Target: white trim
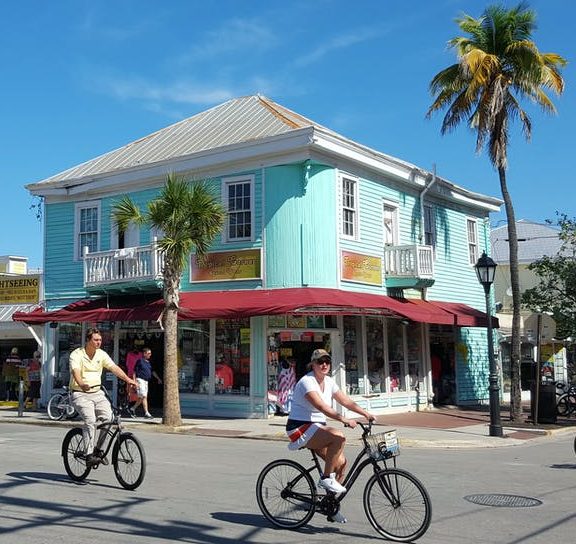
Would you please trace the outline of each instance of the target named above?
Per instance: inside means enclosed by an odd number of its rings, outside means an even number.
[[[479,257],[479,250],[480,252],[478,229],[478,219],[474,217],[466,216],[465,221],[466,236],[467,246],[468,264],[474,267]],[[476,238],[473,242],[470,237],[469,224],[474,223],[474,229],[473,233]],[[476,255],[474,256],[471,255],[470,248],[474,243],[476,250]]]
[[[360,222],[359,217],[360,213],[359,190],[359,178],[356,176],[350,175],[344,172],[339,172],[338,180],[339,188],[338,192],[339,196],[339,226],[340,234],[344,239],[358,241],[360,240],[359,226]],[[353,207],[346,207],[344,204],[344,179],[352,183],[353,183],[353,192],[352,196],[353,202]],[[344,211],[349,210],[354,214],[352,224],[353,234],[351,235],[344,232]]]
[[[385,221],[385,208],[389,208],[392,213],[392,241],[389,243],[387,243],[383,235],[382,239],[382,243],[384,246],[389,245],[400,245],[399,215],[399,203],[397,202],[386,199],[382,199],[381,213],[382,213],[381,219],[382,233],[386,232],[384,221]]]
[[[254,196],[255,190],[255,178],[254,174],[247,174],[221,178],[222,197],[223,205],[227,212],[227,218],[225,227],[223,231],[222,239],[223,243],[250,242],[254,241],[255,235],[255,200]],[[250,193],[250,237],[229,238],[229,212],[228,210],[229,188],[232,185],[242,184],[240,183],[249,183]]]
[[[93,200],[89,201],[76,202],[74,210],[74,254],[73,261],[77,261],[82,260],[83,248],[79,248],[80,222],[80,210],[84,209],[95,208],[97,209],[97,244],[96,251],[100,251],[101,241],[102,222],[101,219],[101,204],[100,200]]]

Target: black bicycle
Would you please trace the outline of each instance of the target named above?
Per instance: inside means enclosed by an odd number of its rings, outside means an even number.
[[[387,539],[399,542],[410,542],[422,536],[427,530],[431,521],[431,500],[423,484],[409,472],[396,467],[399,445],[395,431],[371,434],[372,423],[367,425],[357,422],[362,429],[363,447],[354,461],[343,483],[347,491],[341,494],[319,491],[313,481],[312,473],[316,471],[321,477],[322,469],[318,455],[311,450],[313,465],[307,468],[292,460],[282,459],[271,462],[261,472],[256,483],[256,494],[259,507],[266,518],[275,526],[287,529],[297,529],[308,523],[317,511],[330,519],[338,513],[341,503],[365,468],[371,466],[373,471],[364,488],[363,507],[370,523],[379,534]]]
[[[65,435],[62,445],[62,453],[64,465],[67,473],[73,481],[84,481],[90,472],[102,465],[107,465],[110,452],[116,478],[125,489],[134,490],[143,482],[146,470],[146,459],[144,449],[141,443],[133,433],[124,431],[121,419],[121,409],[117,407],[111,402],[113,416],[112,421],[98,425],[97,430],[99,437],[96,450],[99,454],[95,462],[87,463],[82,429],[78,427],[73,428]],[[103,389],[109,401],[110,397],[107,392]]]

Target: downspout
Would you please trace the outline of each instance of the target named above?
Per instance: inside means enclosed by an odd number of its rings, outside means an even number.
[[[436,183],[437,179],[436,174],[436,166],[434,163],[432,174],[432,178],[429,184],[425,186],[421,193],[419,197],[420,205],[420,215],[421,213],[420,222],[420,230],[419,241],[421,245],[424,240],[424,198],[426,194],[432,187]]]

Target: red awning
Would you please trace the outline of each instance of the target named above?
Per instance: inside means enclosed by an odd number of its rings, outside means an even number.
[[[462,327],[487,327],[487,314],[467,305],[460,303],[437,301],[432,301],[429,303],[455,315],[455,324]],[[492,317],[492,324],[494,328],[499,328],[499,323],[497,317]]]
[[[128,295],[94,299],[84,299],[70,304],[61,309],[52,311],[45,311],[41,308],[37,308],[31,312],[18,312],[13,315],[13,320],[20,321],[30,324],[40,324],[50,322],[90,322],[155,320],[159,318],[163,309],[163,303],[162,299],[148,297],[140,295]]]
[[[318,314],[377,315],[408,319],[417,322],[463,326],[486,326],[486,315],[464,304],[425,301],[416,299],[398,299],[389,296],[324,288],[287,288],[223,291],[185,292],[180,295],[179,319],[184,320],[219,318],[238,318],[262,315],[278,315],[294,313],[305,314]],[[63,322],[156,320],[160,317],[163,307],[162,298],[147,298],[136,295],[130,295],[78,301],[59,310],[47,312],[40,309],[29,313],[21,312],[14,314],[13,320],[29,323]]]
[[[399,299],[388,296],[326,288],[283,288],[285,289],[193,292],[181,293],[179,319],[225,318],[246,317],[261,315],[277,315],[293,313],[310,314],[331,314],[382,315],[408,319],[413,321],[449,325],[460,325],[457,314],[450,309],[446,309],[432,302],[415,299]],[[484,316],[484,314],[464,305],[458,305],[469,310],[472,315]],[[463,326],[486,326],[481,324]]]

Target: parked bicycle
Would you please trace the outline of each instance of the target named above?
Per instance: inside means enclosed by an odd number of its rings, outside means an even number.
[[[67,473],[73,481],[84,481],[92,470],[96,470],[100,465],[107,465],[110,453],[116,478],[125,489],[134,490],[143,482],[146,470],[146,460],[144,448],[139,440],[133,433],[124,431],[121,419],[121,409],[117,407],[111,402],[113,416],[112,420],[98,425],[97,432],[104,428],[103,438],[98,441],[97,448],[101,453],[99,462],[92,464],[87,464],[82,428],[78,427],[73,428],[65,435],[62,445],[63,462]],[[103,387],[109,402],[111,398]]]
[[[313,481],[313,474],[316,470],[322,476],[322,469],[317,453],[311,450],[313,465],[308,468],[293,460],[281,459],[271,462],[261,471],[256,484],[257,502],[264,516],[275,526],[287,529],[297,529],[308,523],[316,511],[331,518],[339,511],[341,502],[346,498],[351,488],[365,468],[371,466],[373,471],[364,488],[363,507],[370,523],[379,534],[385,538],[399,542],[410,542],[424,535],[431,522],[431,500],[423,484],[409,472],[396,467],[399,445],[395,431],[371,434],[372,424],[357,423],[362,429],[363,447],[354,461],[343,483],[347,491],[338,495],[332,492],[319,491]]]
[[[560,386],[562,386],[563,394],[557,395],[556,410],[558,415],[568,417],[574,412],[576,412],[576,386],[572,385],[557,384],[557,382],[556,387],[557,393]]]
[[[67,386],[63,386],[63,391],[60,391],[53,394],[49,400],[47,406],[47,411],[48,417],[52,420],[73,419],[78,415],[71,401],[71,392]]]

